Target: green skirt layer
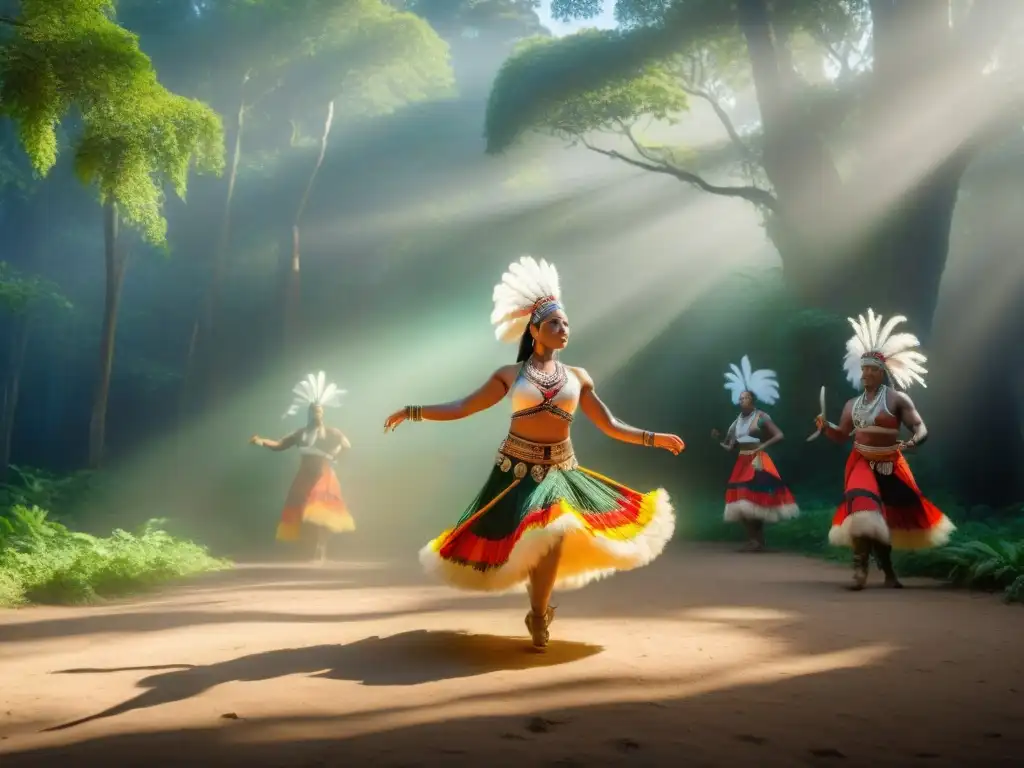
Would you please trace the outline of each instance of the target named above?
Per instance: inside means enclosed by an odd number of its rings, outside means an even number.
[[[525,587],[531,570],[556,544],[561,546],[556,588],[570,590],[612,573],[646,565],[658,556],[674,532],[675,516],[669,497],[664,488],[643,494],[583,468],[537,470],[527,462],[513,462],[525,466],[525,472],[495,466],[478,494],[454,526],[424,547],[420,554],[422,564],[449,584],[461,589],[498,592]]]

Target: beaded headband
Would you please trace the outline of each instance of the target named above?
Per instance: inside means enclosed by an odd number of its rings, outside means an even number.
[[[563,309],[562,305],[558,300],[551,296],[540,298],[535,304],[531,314],[531,323],[536,325],[543,321],[546,317],[559,310]]]

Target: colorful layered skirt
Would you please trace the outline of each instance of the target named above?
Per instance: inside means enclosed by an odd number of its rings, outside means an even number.
[[[342,496],[339,481],[329,462],[319,457],[304,455],[298,471],[289,490],[277,529],[276,539],[282,541],[296,541],[300,539],[303,525],[315,525],[337,533],[355,530],[355,523]]]
[[[663,488],[643,494],[577,465],[570,440],[555,444],[538,444],[510,435],[503,442],[485,485],[454,527],[441,534],[422,549],[419,556],[425,569],[457,589],[503,593],[526,588],[532,568],[560,541],[562,548],[555,584],[556,590],[576,589],[618,571],[643,567],[659,556],[675,531],[675,514],[668,494]]]
[[[755,453],[751,450],[741,450],[735,464],[726,488],[724,518],[728,522],[755,520],[772,523],[799,516],[799,509],[792,493],[783,482],[775,465],[766,452]]]
[[[856,444],[846,463],[844,499],[835,512],[828,541],[835,546],[852,546],[853,539],[863,537],[889,545],[898,550],[926,549],[946,544],[955,529],[954,523],[922,494],[904,457],[899,450],[879,449]]]

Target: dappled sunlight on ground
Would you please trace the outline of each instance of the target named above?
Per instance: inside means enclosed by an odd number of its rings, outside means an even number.
[[[956,738],[977,734],[969,750],[975,765],[1023,742],[1024,708],[1024,660],[1017,651],[1024,615],[993,600],[911,586],[899,593],[875,588],[855,595],[842,589],[848,574],[834,566],[786,556],[752,557],[704,549],[668,554],[651,566],[557,597],[551,647],[541,654],[529,647],[524,623],[526,596],[463,595],[429,582],[411,567],[269,566],[210,577],[131,603],[76,609],[38,608],[0,614],[0,741],[3,766],[118,759],[118,765],[142,765],[144,752],[174,748],[164,764],[308,765],[360,756],[405,764],[469,764],[536,759],[543,763],[585,753],[597,764],[677,754],[697,765],[732,765],[752,757],[767,765],[802,763],[808,750],[831,749],[864,761],[905,727],[941,731],[938,761],[959,754]]]

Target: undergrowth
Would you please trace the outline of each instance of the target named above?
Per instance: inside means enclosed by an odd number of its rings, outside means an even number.
[[[949,516],[957,526],[948,545],[934,549],[894,553],[894,564],[901,575],[911,577],[926,577],[944,580],[956,586],[1002,593],[1005,601],[1024,603],[1024,508],[1018,515],[995,521],[966,520],[964,513],[945,506]],[[766,530],[766,539],[769,547],[805,554],[829,560],[847,562],[850,557],[849,549],[830,546],[827,539],[835,506],[802,509],[798,518],[769,526]],[[743,539],[744,535],[741,525],[725,523],[721,518],[721,507],[706,505],[694,517],[684,534],[690,539],[707,541],[730,541]]]
[[[65,525],[48,518],[48,513],[39,507],[17,504],[0,514],[0,606],[8,607],[31,603],[76,604],[133,593],[181,577],[231,567],[228,561],[212,557],[205,548],[192,542],[174,537],[163,529],[164,520],[150,520],[136,535],[118,528],[108,537],[98,537],[68,529]]]

